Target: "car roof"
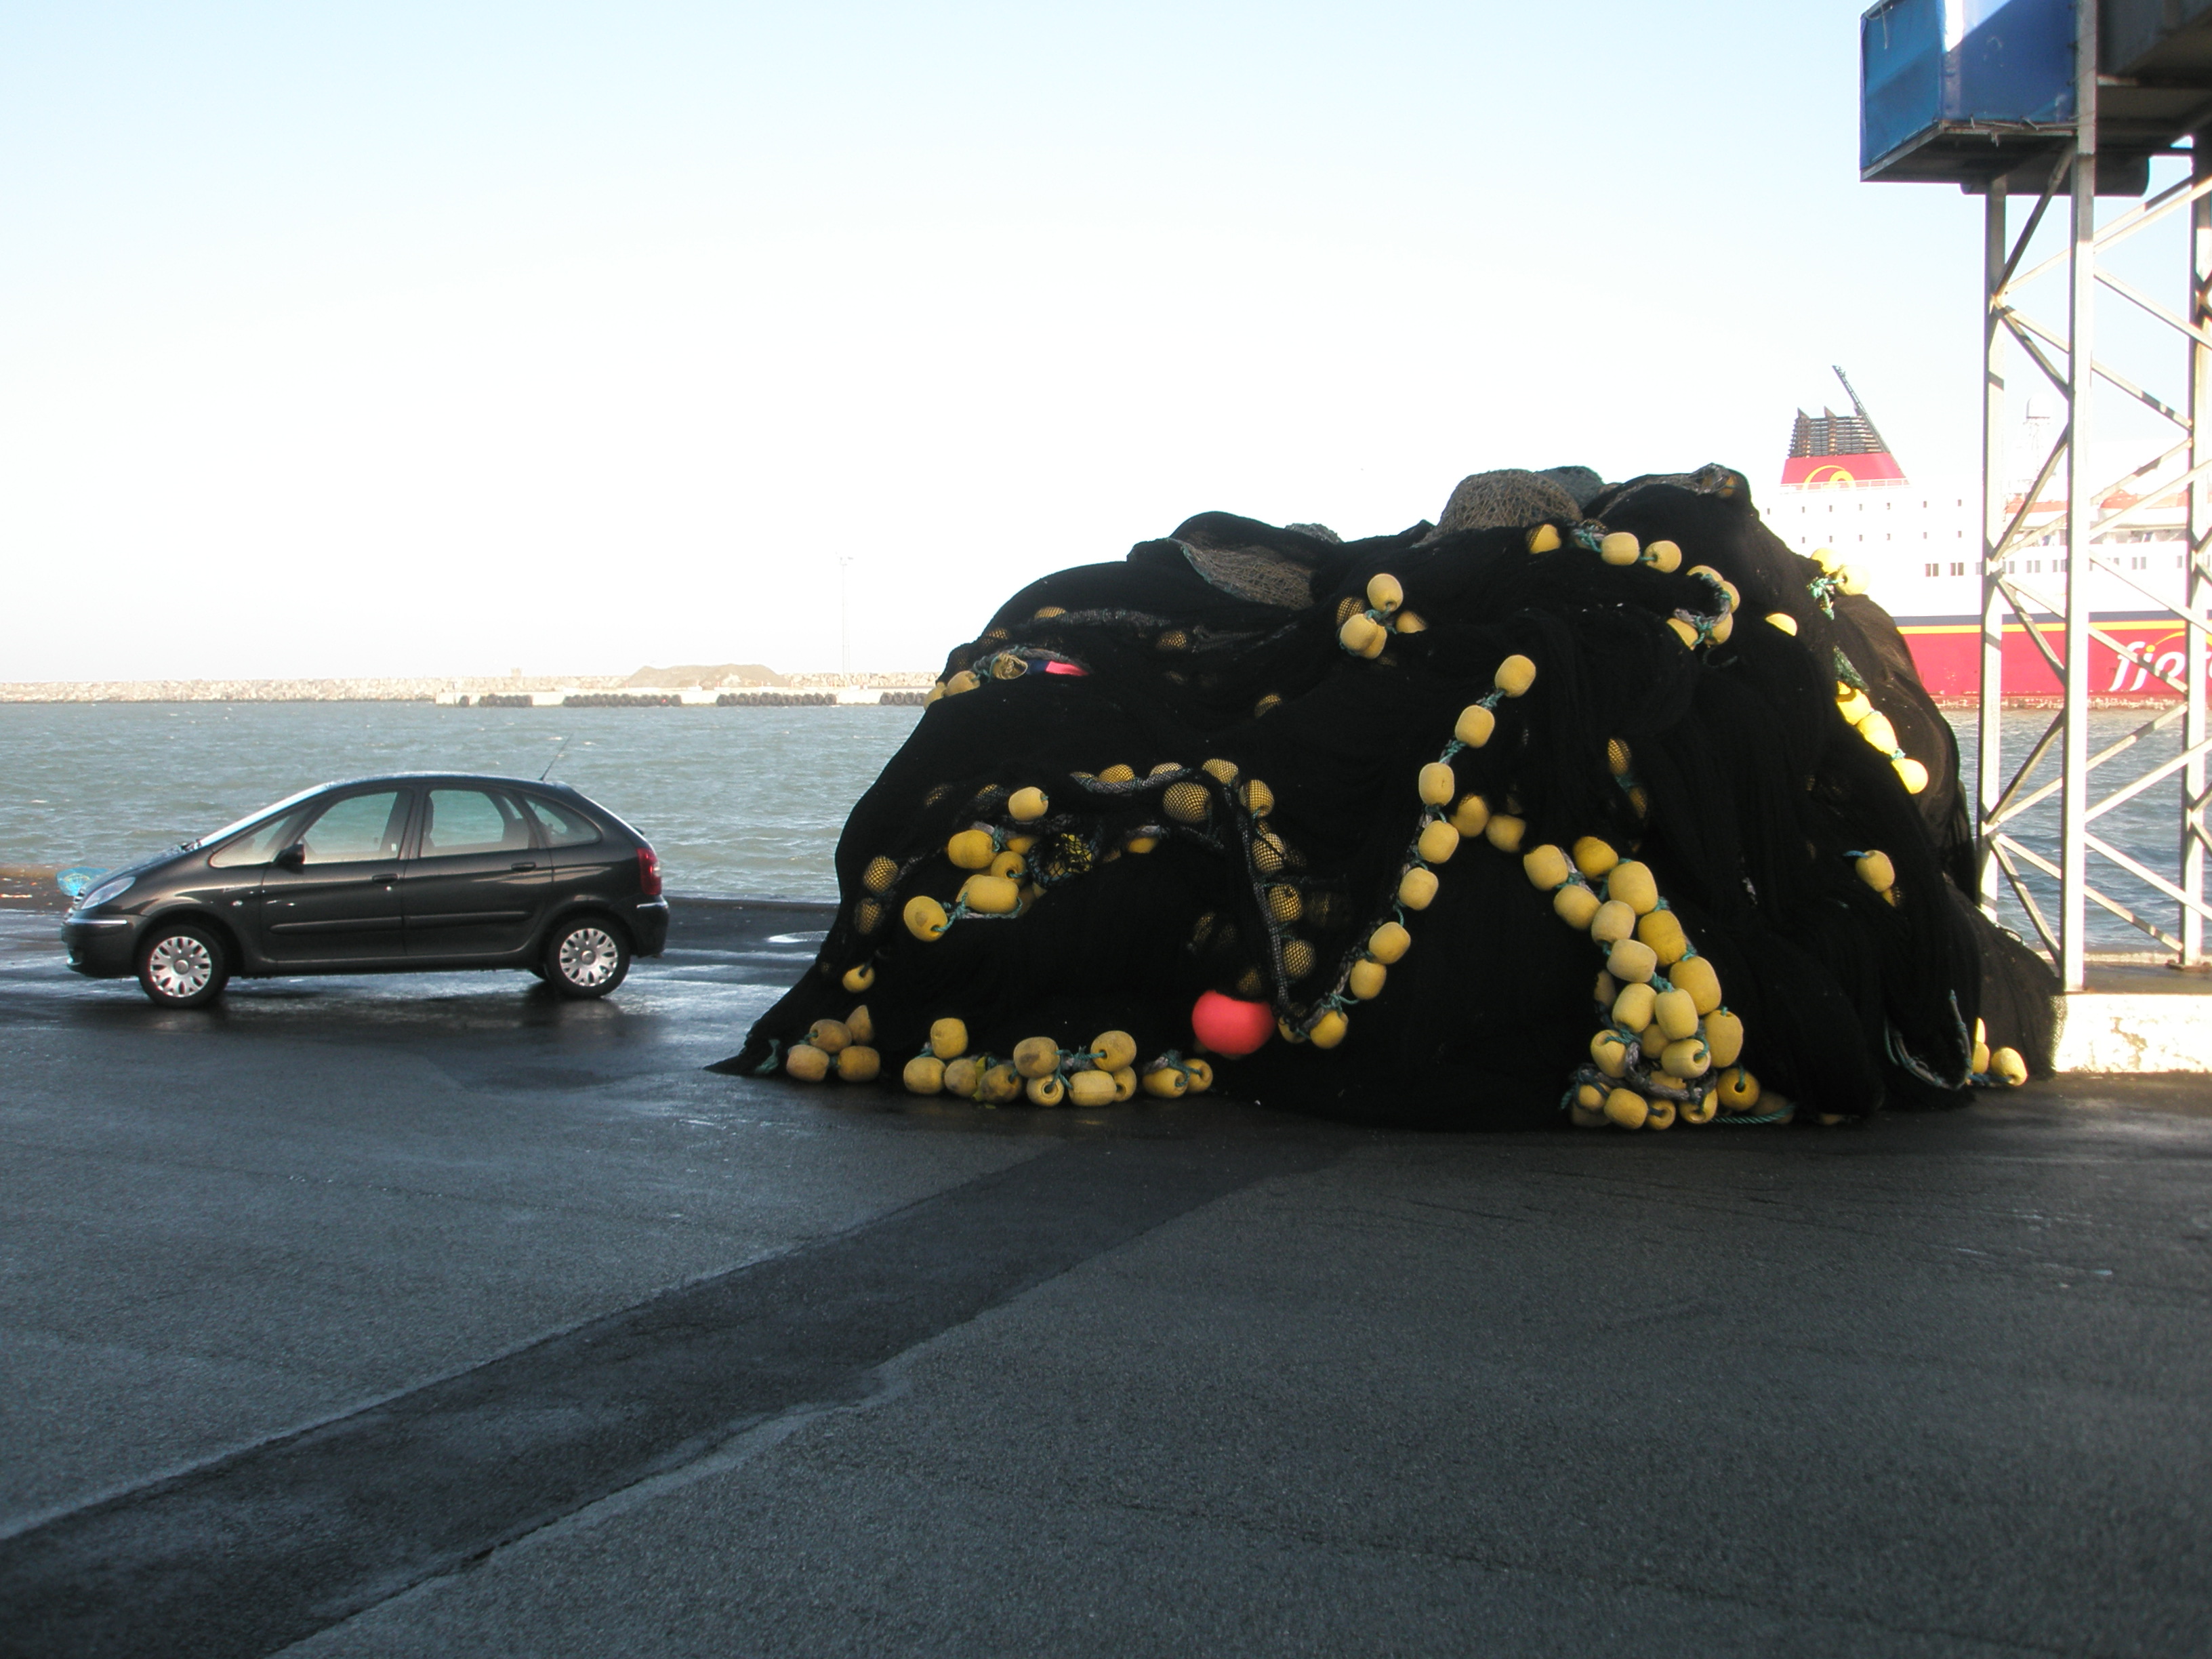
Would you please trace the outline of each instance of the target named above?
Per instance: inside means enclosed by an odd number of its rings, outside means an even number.
[[[315,787],[323,790],[383,783],[450,782],[470,784],[483,784],[564,793],[580,797],[580,792],[567,783],[548,780],[520,778],[499,775],[464,774],[447,771],[404,771],[331,781]]]

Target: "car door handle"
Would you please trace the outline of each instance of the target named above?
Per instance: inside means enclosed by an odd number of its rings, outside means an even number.
[[[394,883],[399,878],[396,872],[373,875],[370,878],[373,883]]]
[[[515,872],[525,872],[535,869],[538,865],[533,861],[518,861],[510,865],[510,870]]]

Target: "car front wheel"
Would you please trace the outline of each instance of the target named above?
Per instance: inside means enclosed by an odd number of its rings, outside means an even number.
[[[221,995],[231,972],[223,943],[210,931],[191,924],[178,923],[152,928],[138,956],[138,980],[147,997],[157,1006],[172,1009],[202,1006]]]
[[[614,926],[601,918],[586,917],[557,926],[548,942],[544,960],[544,980],[562,996],[577,999],[596,998],[611,992],[626,977],[630,958],[629,947]]]

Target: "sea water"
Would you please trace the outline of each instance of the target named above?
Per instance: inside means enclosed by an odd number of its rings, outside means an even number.
[[[461,708],[422,703],[0,704],[0,868],[49,872],[75,865],[115,867],[219,826],[295,790],[328,780],[398,770],[435,769],[536,777],[547,769],[627,819],[657,847],[672,893],[830,900],[836,896],[831,856],[847,812],[921,717],[915,708]],[[2170,878],[2175,867],[2179,789],[2177,777],[2116,808],[2094,827],[2105,838]],[[2180,749],[2178,719],[2092,776],[2099,797]],[[2172,905],[2094,857],[2091,879],[2171,933]],[[2006,770],[2014,769],[2051,718],[2047,712],[2019,710],[2004,716]],[[2156,949],[2147,936],[2093,906],[2089,926],[2093,949]],[[2092,753],[2117,742],[2156,713],[2121,710],[2092,714]],[[2016,825],[2019,839],[2055,861],[2057,854],[2055,799]],[[1974,716],[1954,716],[1972,788]],[[2026,914],[2008,892],[2004,920],[2033,939]],[[2052,884],[2031,873],[2028,884],[2049,912]]]
[[[834,898],[832,854],[846,815],[920,717],[917,708],[863,706],[825,708],[481,708],[394,702],[0,704],[0,866],[45,870],[82,865],[115,867],[218,827],[287,794],[326,781],[405,770],[445,770],[535,778],[548,771],[632,823],[658,850],[671,892],[760,897]]]

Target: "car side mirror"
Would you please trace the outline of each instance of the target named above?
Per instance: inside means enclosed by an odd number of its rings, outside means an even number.
[[[305,866],[307,850],[303,842],[295,842],[276,853],[273,861],[276,866],[298,871]]]

